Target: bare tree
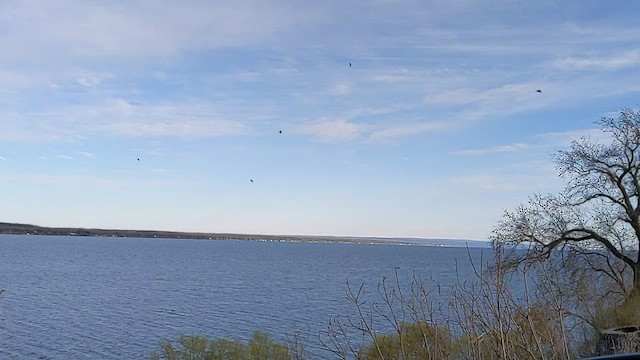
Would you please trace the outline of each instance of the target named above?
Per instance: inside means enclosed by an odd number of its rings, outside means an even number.
[[[607,143],[598,142],[586,137],[573,142],[569,150],[559,152],[554,159],[561,176],[566,182],[565,190],[557,195],[535,195],[525,204],[510,212],[506,212],[491,236],[494,246],[502,251],[508,251],[508,259],[511,264],[516,265],[532,261],[546,260],[557,250],[568,252],[583,260],[585,270],[608,277],[625,295],[640,295],[640,258],[638,250],[640,237],[640,112],[630,109],[622,109],[617,118],[603,117],[599,122]]]

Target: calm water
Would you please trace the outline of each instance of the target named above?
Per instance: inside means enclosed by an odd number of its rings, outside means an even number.
[[[353,313],[353,306],[345,297],[346,281],[357,285],[365,283],[373,294],[382,277],[392,277],[397,266],[401,278],[409,280],[414,272],[425,278],[432,277],[445,287],[456,282],[456,258],[460,275],[469,274],[469,257],[466,249],[389,245],[325,244],[299,243],[63,237],[0,236],[0,287],[7,290],[0,297],[0,358],[37,359],[146,359],[162,339],[176,339],[180,335],[198,334],[210,337],[229,337],[246,341],[254,330],[263,330],[282,342],[295,330],[301,331],[312,354],[319,354],[316,334],[325,329],[331,315]],[[490,249],[470,249],[471,258],[480,259],[481,250],[487,258]]]

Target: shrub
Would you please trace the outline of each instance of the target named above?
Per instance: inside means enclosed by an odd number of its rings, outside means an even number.
[[[363,360],[384,359],[394,360],[397,359],[421,359],[425,360],[438,359],[442,358],[442,352],[449,356],[457,351],[457,343],[452,341],[450,333],[447,329],[442,329],[431,326],[425,323],[403,323],[399,333],[377,335],[374,341],[363,349],[358,358]],[[433,351],[437,349],[441,351],[437,354]]]
[[[266,333],[255,331],[247,344],[237,340],[221,339],[210,340],[204,337],[198,336],[181,336],[176,347],[169,341],[162,342],[160,346],[161,350],[152,354],[151,359],[154,360],[266,360],[290,360],[294,359],[287,345],[275,342]]]

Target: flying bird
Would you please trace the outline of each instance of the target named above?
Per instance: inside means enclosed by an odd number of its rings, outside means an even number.
[[[351,69],[352,65],[351,62],[349,62],[349,66]]]
[[[279,133],[282,134],[282,130],[280,130]]]
[[[254,182],[251,178],[250,182],[253,183]]]
[[[537,89],[536,92],[541,93],[542,93],[541,89]]]
[[[137,161],[140,161],[139,157],[138,159],[137,157]]]

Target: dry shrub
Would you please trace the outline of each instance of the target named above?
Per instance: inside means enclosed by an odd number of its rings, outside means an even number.
[[[386,359],[400,360],[409,359],[474,359],[499,360],[522,359],[571,359],[593,355],[599,329],[640,324],[640,296],[628,296],[619,286],[620,282],[605,273],[584,271],[582,259],[570,257],[516,267],[504,267],[498,251],[490,267],[481,260],[479,266],[473,268],[473,281],[459,282],[450,289],[443,289],[431,280],[424,281],[414,273],[409,285],[402,285],[397,271],[394,279],[383,279],[373,297],[368,296],[365,286],[354,287],[347,282],[347,297],[354,304],[355,312],[352,316],[339,315],[331,319],[326,330],[318,338],[322,346],[337,358],[363,360]],[[198,337],[180,337],[177,347],[167,342],[161,344],[161,354],[154,354],[154,359],[247,359],[300,360],[306,358],[303,345],[298,339],[294,346],[275,343],[265,334],[256,332],[248,344],[227,339],[209,340]],[[588,259],[592,265],[599,260],[608,266],[619,266],[606,258]],[[621,280],[625,269],[620,268]]]
[[[457,283],[452,289],[443,289],[414,275],[408,290],[402,287],[397,275],[392,285],[385,279],[379,284],[379,301],[366,301],[364,285],[354,290],[348,283],[348,296],[357,309],[357,316],[336,317],[331,320],[327,330],[320,338],[325,348],[341,359],[541,359],[574,359],[578,345],[570,330],[581,329],[584,322],[571,313],[569,297],[544,265],[534,270],[530,267],[522,267],[515,269],[502,267],[498,257],[491,267],[481,263],[479,268],[474,268],[474,281]],[[380,332],[381,323],[394,330]]]
[[[640,325],[640,294],[632,294],[618,302],[609,301],[604,303],[596,308],[594,323],[596,328],[601,330],[619,327],[632,326],[636,326]]]

